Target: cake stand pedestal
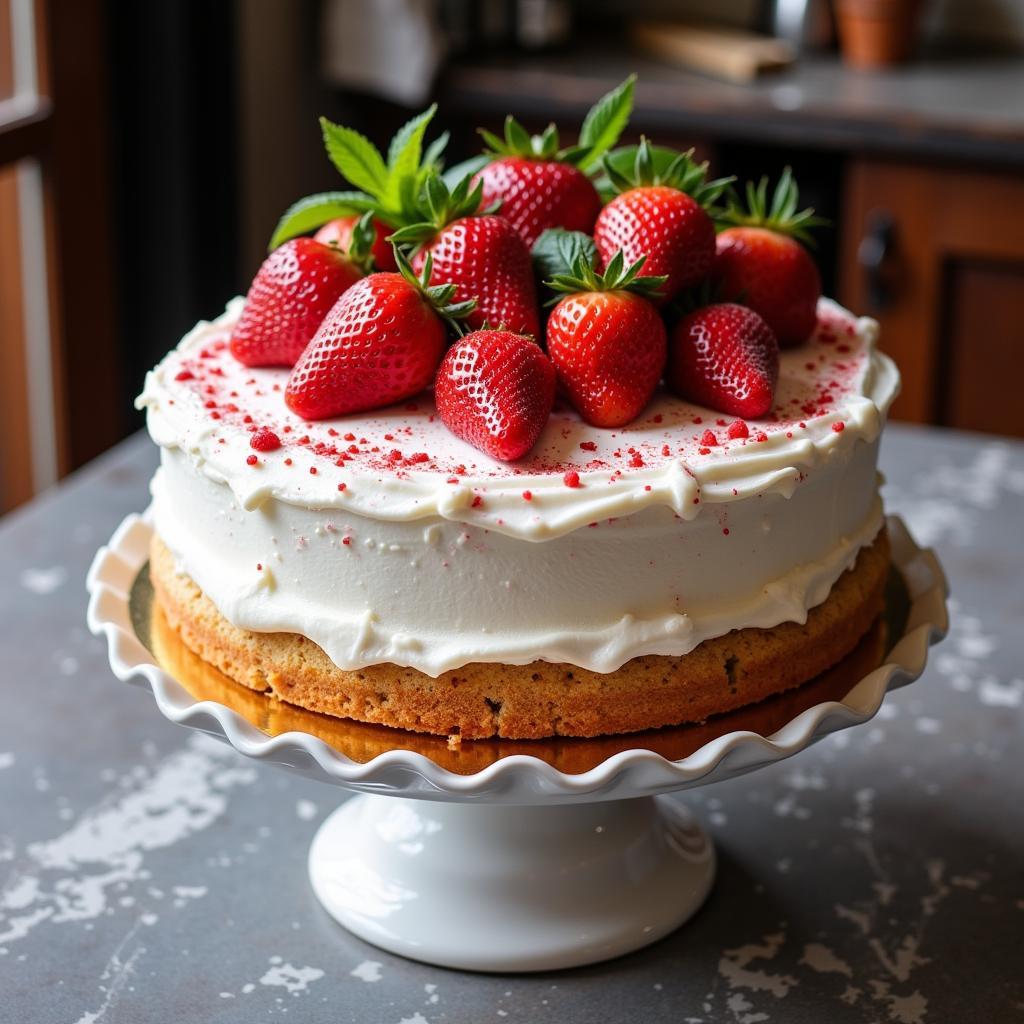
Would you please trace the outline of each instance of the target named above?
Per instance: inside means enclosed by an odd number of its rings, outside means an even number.
[[[638,949],[674,930],[700,908],[714,880],[715,858],[711,840],[679,801],[654,797],[581,804],[517,806],[460,804],[365,795],[348,800],[320,826],[309,853],[309,873],[316,896],[334,918],[358,936],[393,953],[449,967],[487,971],[531,971],[564,968],[604,960]]]
[[[715,730],[698,732],[697,747],[671,759],[656,751],[664,733],[617,739],[617,749],[582,762],[566,755],[586,749],[564,740],[560,746],[472,747],[458,763],[419,736],[362,726],[356,741],[324,730],[324,720],[248,691],[225,679],[197,687],[195,677],[217,672],[186,651],[198,665],[191,670],[156,644],[150,632],[153,610],[147,567],[151,526],[144,516],[130,516],[97,554],[88,577],[90,629],[106,637],[112,671],[120,679],[149,687],[163,716],[215,736],[249,757],[359,792],[325,820],[313,840],[307,864],[314,891],[328,913],[356,935],[391,952],[446,967],[492,971],[552,970],[596,962],[640,948],[673,930],[697,911],[714,881],[715,857],[710,839],[685,808],[666,794],[747,773],[791,756],[828,734],[873,718],[888,690],[915,680],[925,668],[928,648],[947,632],[946,582],[934,553],[918,548],[898,518],[887,521],[899,599],[889,598],[876,655],[846,658],[839,699],[821,699],[817,681],[795,692],[771,728],[752,727],[749,718],[723,716]],[[274,718],[283,714],[285,725],[275,729]]]

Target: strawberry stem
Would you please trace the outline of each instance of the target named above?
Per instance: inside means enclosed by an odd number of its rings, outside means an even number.
[[[662,147],[652,147],[646,137],[642,136],[638,146],[624,147],[603,157],[602,164],[613,191],[619,193],[642,187],[661,186],[674,188],[689,195],[709,212],[734,179],[733,176],[707,181],[708,161],[697,163],[693,158],[694,149],[680,152]]]
[[[559,294],[574,294],[582,292],[628,291],[646,298],[657,297],[667,279],[665,275],[655,276],[639,276],[647,257],[643,256],[627,267],[623,252],[619,249],[608,263],[604,272],[600,273],[583,252],[577,256],[571,272],[567,274],[557,274],[544,282],[545,286]]]
[[[829,224],[828,220],[815,215],[813,208],[808,208],[798,211],[799,199],[799,189],[788,165],[782,172],[769,203],[767,176],[762,177],[756,186],[751,182],[747,182],[745,190],[746,206],[742,206],[734,192],[730,190],[726,208],[717,215],[716,222],[720,228],[732,226],[751,227],[763,227],[790,236],[812,247],[815,243],[808,229]]]
[[[399,271],[406,281],[422,294],[435,311],[457,335],[461,336],[464,332],[462,321],[477,307],[476,298],[460,302],[452,302],[456,291],[456,285],[451,283],[431,284],[433,265],[432,255],[427,255],[421,273],[417,276],[406,255],[399,245],[392,241],[396,263]]]

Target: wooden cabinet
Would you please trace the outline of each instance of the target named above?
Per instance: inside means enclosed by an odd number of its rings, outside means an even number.
[[[896,417],[921,422],[934,422],[961,428],[1024,436],[1024,401],[1020,395],[1024,376],[1024,177],[1020,173],[937,168],[924,164],[853,158],[848,162],[840,243],[840,297],[846,306],[878,318],[882,328],[882,347],[898,361],[903,377],[903,390],[893,410]]]

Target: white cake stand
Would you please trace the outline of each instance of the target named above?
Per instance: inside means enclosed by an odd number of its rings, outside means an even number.
[[[928,647],[947,633],[946,580],[932,551],[919,549],[899,519],[888,520],[894,563],[910,596],[905,625],[880,666],[855,684],[842,701],[825,701],[801,712],[767,738],[746,730],[720,735],[679,761],[642,748],[622,750],[581,774],[566,774],[537,757],[515,753],[471,774],[456,774],[415,750],[391,749],[360,764],[313,735],[295,731],[269,737],[223,703],[193,698],[156,660],[133,625],[132,591],[147,561],[151,527],[145,517],[129,516],[97,555],[88,575],[90,630],[107,638],[111,668],[117,678],[150,686],[160,712],[175,722],[217,736],[247,756],[360,792],[327,818],[313,839],[308,862],[312,886],[321,903],[336,920],[368,942],[403,956],[448,967],[501,972],[556,969],[608,959],[642,947],[675,929],[697,911],[710,889],[716,866],[710,837],[682,805],[664,794],[729,778],[787,758],[831,732],[862,723],[875,715],[887,690],[915,680],[925,667]]]

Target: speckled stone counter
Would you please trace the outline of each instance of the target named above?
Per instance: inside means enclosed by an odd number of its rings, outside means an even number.
[[[94,552],[128,511],[143,508],[156,453],[137,437],[0,525],[3,726],[0,730],[0,1022],[6,1024],[155,1024],[205,1021],[243,1024],[281,1017],[317,1024],[440,1024],[444,1022],[671,1022],[675,1024],[930,1024],[1024,1019],[1024,566],[1024,445],[958,434],[892,427],[882,450],[889,508],[905,516],[919,542],[937,547],[953,586],[953,630],[918,683],[889,696],[877,721],[826,740],[789,762],[686,796],[714,832],[721,861],[716,887],[701,913],[674,936],[624,959],[573,971],[522,977],[481,976],[440,970],[390,957],[345,933],[318,907],[306,880],[305,857],[314,829],[344,793],[247,762],[226,747],[163,720],[146,692],[119,684],[109,672],[104,645],[86,632],[84,575]]]

